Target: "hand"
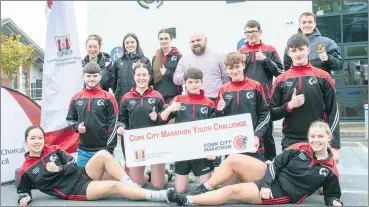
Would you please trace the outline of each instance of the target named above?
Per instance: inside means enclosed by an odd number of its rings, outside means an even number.
[[[255,153],[256,152],[257,152],[258,149],[260,144],[260,138],[257,136],[255,136],[255,145],[254,145],[256,149]]]
[[[155,106],[154,106],[151,113],[149,115],[152,121],[156,121],[158,116],[157,112],[155,110]]]
[[[288,102],[288,107],[291,109],[297,108],[304,104],[305,100],[305,98],[303,94],[297,95],[296,94],[296,88],[294,88],[294,89],[291,100],[292,101]]]
[[[265,199],[269,199],[273,198],[273,196],[270,188],[266,188],[262,187],[260,191],[260,198]]]
[[[215,160],[216,158],[216,156],[212,155],[207,155],[206,158],[208,160]]]
[[[56,162],[48,162],[46,166],[47,171],[52,172],[59,172],[59,167],[54,163]]]
[[[266,58],[266,57],[262,52],[261,47],[259,47],[259,51],[255,53],[255,56],[256,60],[261,61],[265,60]]]
[[[327,61],[328,60],[328,56],[325,50],[325,48],[323,45],[322,51],[323,52],[319,53],[319,57],[321,61]]]
[[[126,130],[122,127],[119,127],[117,130],[117,134],[123,136],[124,135]]]
[[[340,149],[337,149],[331,148],[333,155],[334,160],[335,158],[336,164],[339,164],[340,156]]]
[[[217,110],[219,111],[223,111],[226,105],[226,102],[224,100],[222,95],[220,95],[220,99],[217,105]]]
[[[164,66],[163,68],[160,68],[160,72],[162,76],[164,76],[167,70]]]
[[[334,205],[332,206],[342,206],[342,204],[336,200],[333,200],[332,204]]]
[[[246,54],[242,54],[242,59],[245,64],[247,58]]]
[[[171,105],[169,106],[169,110],[172,112],[179,111],[181,106],[181,104],[179,102],[173,101]]]
[[[27,206],[28,204],[29,201],[30,203],[31,198],[32,197],[28,196],[23,198],[20,200],[20,206]]]
[[[86,127],[84,126],[84,122],[83,122],[79,124],[78,127],[78,132],[82,134],[86,132]]]
[[[111,63],[111,61],[107,61],[109,62],[105,62],[105,67],[108,67]]]

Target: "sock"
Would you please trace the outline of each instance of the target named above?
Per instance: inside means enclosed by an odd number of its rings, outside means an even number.
[[[146,200],[161,201],[167,201],[167,190],[154,191],[150,190],[146,190]]]
[[[122,182],[127,184],[134,185],[134,183],[130,178],[128,175],[126,175],[120,179],[120,182]]]
[[[206,183],[205,182],[204,186],[206,189],[210,191],[214,189]]]
[[[187,200],[186,204],[188,205],[192,205],[193,203],[193,196],[186,196]]]

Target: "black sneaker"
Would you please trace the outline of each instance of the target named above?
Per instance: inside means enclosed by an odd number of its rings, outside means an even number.
[[[187,199],[186,195],[182,194],[176,194],[176,203],[180,206],[186,206],[188,205],[187,200]]]
[[[188,195],[197,195],[205,193],[209,191],[204,185],[205,184],[201,184],[201,185],[197,187],[196,191],[188,193],[190,194]]]
[[[167,194],[167,201],[168,203],[172,203],[176,202],[176,193],[174,189],[173,188],[169,188],[167,191],[166,196]]]
[[[151,182],[151,171],[149,171],[146,173],[149,177],[148,182]]]
[[[169,183],[172,179],[173,175],[174,174],[169,171],[170,170],[165,169],[165,173],[168,177],[168,181]],[[151,177],[151,176],[150,175],[150,177]]]

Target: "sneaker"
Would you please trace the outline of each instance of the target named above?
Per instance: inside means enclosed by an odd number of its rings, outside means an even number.
[[[176,202],[176,193],[174,189],[173,188],[169,188],[168,190],[167,188],[167,194],[166,192],[167,198],[167,203],[172,203]]]
[[[167,202],[170,203],[176,203],[181,206],[186,206],[187,204],[187,199],[186,195],[181,194],[177,194],[173,188],[169,188],[167,191]]]
[[[150,170],[146,173],[149,177],[148,182],[151,182],[151,171]]]
[[[194,183],[195,181],[195,177],[193,173],[191,171],[189,174],[189,183]]]
[[[173,175],[174,174],[169,171],[170,170],[165,169],[165,173],[168,177],[168,181],[169,183],[172,179]],[[149,174],[151,175],[151,173]],[[150,176],[150,177],[151,177],[152,176]]]
[[[209,191],[204,185],[205,184],[200,184],[202,185],[198,186],[196,190],[192,192],[189,193],[189,195],[197,195],[205,193]]]

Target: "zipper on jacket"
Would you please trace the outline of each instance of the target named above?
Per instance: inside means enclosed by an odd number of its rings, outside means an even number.
[[[90,110],[91,107],[90,106],[91,102],[90,104],[90,97],[88,100],[87,112],[90,112],[91,108]]]
[[[255,55],[255,50],[253,49],[251,53],[252,53],[252,63],[254,63],[254,55],[255,57],[254,53]]]
[[[195,118],[195,110],[196,106],[197,105],[193,104],[192,114],[192,118]]]
[[[239,106],[240,104],[239,90],[238,92],[237,90],[236,99],[236,105]]]
[[[302,77],[299,77],[299,90],[298,88],[299,92],[303,93],[302,92],[302,83],[303,85],[302,81]]]

